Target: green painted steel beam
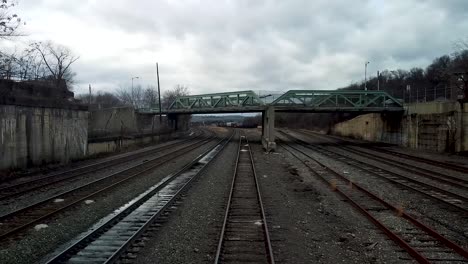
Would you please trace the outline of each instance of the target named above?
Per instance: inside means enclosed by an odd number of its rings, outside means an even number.
[[[402,103],[384,91],[320,90],[289,90],[271,103],[266,105],[253,91],[243,91],[185,96],[177,97],[167,110],[167,112],[182,112],[186,113],[193,112],[222,112],[225,110],[243,112],[244,110],[261,109],[269,105],[285,110],[298,111],[302,109],[306,111],[329,111],[335,109],[338,111],[390,111],[403,110]]]
[[[238,91],[236,92],[218,93],[197,95],[183,96],[177,97],[173,103],[170,106],[168,110],[192,109],[215,108],[237,107],[242,108],[248,106],[260,106],[264,105],[264,104],[253,91]]]

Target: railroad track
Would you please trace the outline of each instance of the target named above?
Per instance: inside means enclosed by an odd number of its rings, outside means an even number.
[[[373,150],[377,152],[385,153],[390,155],[395,156],[402,158],[420,162],[445,169],[464,173],[468,173],[468,167],[458,165],[426,158],[416,156],[402,153],[401,152],[393,151],[387,149],[374,147],[370,146],[366,146],[366,148]],[[317,136],[322,136],[323,138],[327,138],[323,136],[313,132],[305,130],[300,130],[301,132],[312,135]],[[339,141],[346,142],[350,142],[345,140],[333,137],[334,138]]]
[[[376,176],[394,184],[402,186],[413,191],[415,191],[440,202],[462,213],[463,217],[468,217],[468,198],[435,186],[422,182],[370,164],[350,157],[351,156],[342,154],[305,142],[284,132],[279,132],[297,143],[316,152],[333,159],[345,163],[350,166]]]
[[[426,225],[404,211],[384,200],[331,168],[328,167],[297,147],[282,141],[281,146],[309,168],[312,173],[348,201],[360,212],[365,216],[376,226],[399,246],[405,250],[410,256],[420,263],[448,262],[455,263],[468,262],[468,251],[459,245],[451,241],[430,227]],[[299,145],[306,147],[303,143]]]
[[[22,231],[38,223],[47,219],[56,214],[64,211],[69,208],[100,194],[106,192],[147,172],[153,171],[156,168],[191,151],[203,146],[215,139],[213,138],[202,140],[164,154],[155,157],[143,163],[129,167],[88,183],[58,194],[17,210],[0,216],[0,223],[2,223],[0,231],[0,240],[16,237]]]
[[[60,172],[41,177],[36,177],[32,179],[11,184],[6,184],[0,187],[0,201],[10,200],[21,195],[43,188],[50,188],[52,185],[66,181],[73,180],[88,173],[94,172],[133,161],[144,157],[153,155],[165,150],[171,149],[201,137],[203,135],[198,135],[198,136],[188,139],[140,152],[124,155],[98,162],[82,166],[65,171]]]
[[[136,246],[134,243],[174,202],[189,185],[224,148],[231,139],[234,133],[230,137],[220,140],[214,147],[209,149],[176,173],[168,176],[135,199],[119,212],[91,229],[91,231],[83,235],[65,249],[48,260],[47,263],[113,263],[120,259],[125,252],[130,248]]]
[[[215,259],[215,263],[274,263],[274,257],[268,231],[267,223],[266,219],[253,159],[249,143],[243,135],[240,139],[236,165],[226,210]]]
[[[451,187],[456,189],[460,189],[461,192],[465,192],[468,191],[468,179],[465,179],[447,174],[424,168],[407,163],[399,161],[387,156],[386,157],[382,156],[377,152],[379,150],[373,150],[376,151],[372,153],[343,145],[341,145],[330,139],[323,137],[326,140],[331,142],[331,146],[335,146],[341,149],[369,159],[371,159],[379,162],[402,170],[408,172],[412,174],[418,175],[424,178],[444,184],[449,188]],[[302,131],[298,131],[302,134],[304,134],[307,136],[315,136],[315,134],[310,133]]]

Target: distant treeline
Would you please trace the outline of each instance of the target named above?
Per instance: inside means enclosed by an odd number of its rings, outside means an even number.
[[[434,59],[432,63],[425,68],[416,67],[408,70],[401,69],[393,70],[385,70],[381,72],[379,77],[375,74],[367,80],[367,86],[368,90],[383,90],[395,97],[402,99],[406,102],[419,102],[439,100],[453,100],[462,99],[466,100],[468,97],[468,43],[461,42],[457,44],[458,50],[451,55],[444,55]],[[353,83],[340,89],[359,90],[364,90],[364,81]]]

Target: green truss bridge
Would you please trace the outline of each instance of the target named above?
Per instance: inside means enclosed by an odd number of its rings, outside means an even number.
[[[404,110],[401,101],[382,91],[373,91],[323,90],[290,90],[269,103],[264,99],[259,98],[255,92],[251,91],[243,91],[185,96],[177,97],[168,108],[161,113],[170,115],[176,120],[177,115],[184,114],[232,113],[241,112],[261,112],[263,117],[262,128],[262,140],[264,148],[268,151],[275,149],[275,130],[274,126],[275,112],[345,112],[368,113],[391,112],[403,112]]]
[[[262,112],[270,107],[274,107],[275,111],[280,112],[370,112],[403,111],[402,103],[387,93],[382,91],[346,91],[334,90],[330,91],[320,90],[290,90],[282,95],[272,102],[268,103],[258,97],[256,93],[252,91],[243,91],[223,93],[183,96],[176,98],[165,112],[177,114],[216,113],[255,112]]]

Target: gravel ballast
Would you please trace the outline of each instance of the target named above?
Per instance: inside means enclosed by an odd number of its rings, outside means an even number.
[[[145,245],[137,255],[134,263],[211,263],[213,262],[225,209],[225,205],[228,196],[233,174],[238,145],[238,138],[234,138],[219,155],[212,162],[192,185],[178,204],[177,208],[169,214],[168,218],[158,230],[152,232],[152,236],[150,240],[146,241]]]
[[[166,163],[150,173],[140,176],[125,183],[114,189],[94,198],[92,203],[86,204],[84,201],[82,204],[57,215],[52,219],[43,223],[48,225],[48,227],[37,231],[33,229],[26,231],[24,238],[17,242],[11,241],[8,243],[2,242],[0,254],[0,263],[29,263],[37,261],[43,258],[47,254],[58,248],[82,232],[86,231],[90,226],[103,217],[107,215],[150,187],[158,182],[164,177],[176,171],[215,144],[217,141],[205,145],[178,158]]]
[[[382,236],[379,231],[350,205],[344,202],[324,184],[312,176],[308,169],[294,157],[279,147],[276,153],[264,153],[260,144],[256,144],[254,148],[254,157],[264,201],[274,250],[276,259],[282,263],[400,263],[405,254],[398,253],[394,245]]]

